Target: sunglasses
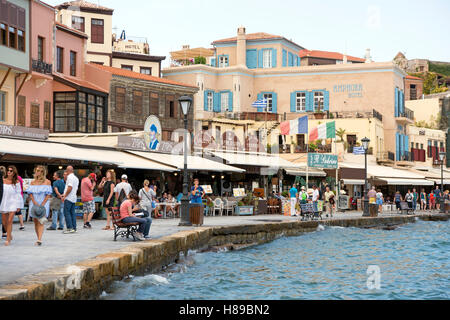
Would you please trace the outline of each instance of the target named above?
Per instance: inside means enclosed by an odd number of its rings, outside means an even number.
[[[8,169],[7,172],[14,172],[14,170],[10,169]]]

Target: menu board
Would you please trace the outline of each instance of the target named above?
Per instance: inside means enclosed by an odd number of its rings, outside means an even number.
[[[211,194],[213,193],[211,185],[201,185],[201,186],[205,192],[207,194]]]
[[[245,194],[245,189],[243,188],[235,188],[234,187],[233,192],[234,197],[243,197],[247,194]]]

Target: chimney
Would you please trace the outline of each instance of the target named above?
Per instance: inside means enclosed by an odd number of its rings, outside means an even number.
[[[246,66],[246,31],[245,27],[242,26],[238,28],[237,37],[237,45],[236,49],[237,63],[238,66]]]
[[[372,63],[371,51],[370,49],[366,49],[365,60],[366,60],[365,63]]]

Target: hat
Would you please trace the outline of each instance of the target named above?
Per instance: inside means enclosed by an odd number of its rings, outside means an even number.
[[[121,177],[122,180],[128,180],[128,176],[125,174],[124,173]]]
[[[303,186],[302,185],[301,190],[305,190],[307,189]]]
[[[32,208],[32,212],[31,212],[34,218],[38,219],[41,224],[45,224],[43,223],[47,222],[46,215],[46,208],[43,206],[33,206]]]
[[[93,178],[95,182],[96,180],[97,182],[97,175],[95,173],[91,173],[89,176]]]

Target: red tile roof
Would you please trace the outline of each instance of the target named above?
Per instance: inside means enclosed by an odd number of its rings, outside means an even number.
[[[88,37],[88,35],[87,34],[75,29],[63,24],[56,21],[55,20],[55,25],[61,29],[65,31],[67,31],[74,34],[87,39]]]
[[[336,60],[342,60],[344,59],[344,55],[342,53],[325,51],[313,50],[308,50],[304,49],[306,50],[301,50],[299,54],[301,58],[310,57],[311,57]],[[361,62],[365,62],[365,59],[351,56],[347,55],[347,60],[350,61]]]
[[[84,8],[91,9],[97,9],[105,11],[114,11],[114,10],[100,5],[84,1],[85,0],[80,0],[78,1],[71,1],[65,2],[59,5],[58,8],[61,7],[68,7],[68,6]]]
[[[272,35],[267,33],[261,32],[257,32],[259,33],[246,34],[246,40],[250,40],[267,39],[282,39],[283,37],[276,35]],[[227,38],[219,40],[214,41],[213,44],[218,43],[235,42],[237,41],[237,37],[233,37],[231,38]]]
[[[166,79],[152,76],[131,71],[123,69],[113,67],[105,66],[93,63],[90,63],[90,65],[98,68],[105,71],[109,72],[114,75],[119,76],[130,78],[150,81],[165,84],[181,86],[187,87],[198,88],[197,86],[187,84]]]
[[[407,74],[406,79],[413,80],[419,80],[423,81],[423,80],[422,78],[409,75],[408,76]]]
[[[108,93],[108,90],[106,90],[88,81],[77,78],[67,76],[63,74],[58,73],[54,73],[54,76],[61,78],[69,82],[82,87],[87,88],[106,93]]]

